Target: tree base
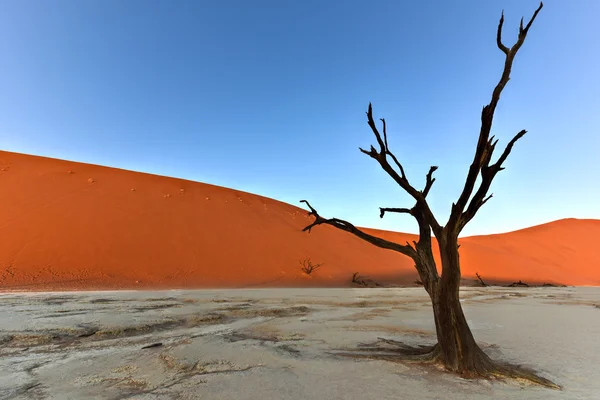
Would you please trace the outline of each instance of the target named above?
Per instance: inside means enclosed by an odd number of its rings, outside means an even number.
[[[494,362],[481,350],[481,356],[474,364],[473,370],[463,371],[455,371],[446,367],[440,345],[412,347],[402,342],[379,337],[377,342],[372,345],[362,344],[357,349],[343,349],[330,353],[338,356],[354,358],[391,361],[396,362],[426,364],[435,364],[450,372],[456,373],[466,379],[479,379],[502,380],[508,378],[523,382],[539,385],[548,388],[560,390],[560,386],[549,380],[538,375],[532,370],[519,366],[502,363]]]

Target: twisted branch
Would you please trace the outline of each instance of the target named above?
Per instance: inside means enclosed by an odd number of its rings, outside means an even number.
[[[409,244],[403,245],[370,235],[360,230],[349,222],[336,218],[326,219],[320,216],[316,210],[311,206],[309,202],[305,200],[301,200],[301,202],[306,204],[310,210],[309,215],[315,217],[315,221],[302,230],[310,232],[314,226],[324,224],[329,225],[341,230],[351,233],[360,238],[378,247],[399,252],[414,259],[416,256],[416,250]]]

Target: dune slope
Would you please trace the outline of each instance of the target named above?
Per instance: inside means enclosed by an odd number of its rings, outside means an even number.
[[[350,286],[353,271],[384,284],[410,284],[417,278],[411,261],[400,254],[376,248],[351,235],[328,226],[320,227],[309,234],[300,231],[311,220],[303,209],[271,199],[235,190],[189,181],[98,166],[0,151],[0,289],[78,289],[254,287]],[[472,277],[476,271],[490,280],[507,281],[552,282],[573,285],[600,285],[599,255],[593,251],[593,238],[600,237],[600,220],[564,220],[507,234],[463,238],[461,252],[464,277]],[[310,277],[302,273],[299,262],[307,257],[324,265]],[[391,232],[376,232],[400,242],[415,239],[413,235]]]

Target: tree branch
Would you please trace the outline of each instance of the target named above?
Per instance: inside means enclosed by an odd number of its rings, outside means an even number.
[[[489,174],[488,168],[488,164],[497,142],[493,142],[493,138],[490,140],[490,133],[494,117],[494,113],[502,92],[504,88],[510,79],[510,75],[514,59],[518,51],[524,42],[528,32],[538,14],[543,6],[542,2],[524,29],[521,21],[517,42],[510,49],[502,44],[502,31],[504,20],[504,15],[502,14],[498,27],[497,40],[497,44],[499,48],[506,56],[503,72],[499,81],[493,91],[491,100],[489,104],[483,107],[481,115],[481,125],[479,137],[473,161],[468,172],[464,187],[458,200],[452,207],[451,214],[446,228],[453,230],[457,234],[465,223],[461,219],[466,206],[474,190],[477,177],[481,172],[482,177],[489,176],[490,184],[496,172]],[[503,153],[499,161],[500,165],[506,158]],[[505,150],[506,156],[511,152]],[[518,138],[512,140],[513,145]]]
[[[381,119],[383,126],[383,139],[374,121],[372,107],[370,102],[367,113],[368,120],[368,124],[373,132],[380,147],[380,151],[377,151],[373,145],[368,151],[361,148],[359,150],[377,161],[380,165],[397,184],[416,200],[416,202],[422,205],[423,213],[425,217],[425,223],[429,224],[436,236],[441,234],[442,228],[436,219],[429,207],[425,198],[435,180],[432,176],[437,167],[431,167],[427,177],[426,186],[424,190],[420,191],[416,189],[409,183],[402,165],[397,158],[389,149],[387,139],[387,126],[384,119]],[[400,172],[397,172],[388,161],[388,155],[392,160]]]
[[[524,136],[527,132],[526,130],[521,130],[507,145],[507,146],[502,154],[497,161],[493,166],[493,167],[498,169],[498,171],[500,171],[504,169],[502,165],[505,161],[511,152],[514,145],[518,140]]]
[[[367,110],[368,123],[372,130],[380,147],[380,153],[385,154],[387,150],[387,148],[386,144],[381,138],[381,136],[377,128],[372,115],[372,105],[373,104],[369,103],[368,112]],[[374,150],[372,146],[370,147]],[[386,137],[386,141],[387,143],[387,139]]]
[[[510,154],[515,143],[526,134],[527,130],[521,130],[508,144],[496,163],[489,165],[491,154],[497,141],[492,143],[493,137],[489,141],[491,149],[481,171],[482,181],[477,191],[471,200],[467,209],[461,216],[458,228],[459,232],[475,215],[478,211],[493,196],[491,193],[487,198],[486,196],[491,186],[493,180],[497,173],[504,169],[503,164]]]
[[[384,139],[382,142],[381,135],[377,128],[373,118],[372,109],[372,105],[370,102],[367,113],[368,120],[368,124],[373,132],[381,148],[378,154],[372,145],[370,152],[366,152],[360,148],[360,150],[374,158],[381,163],[380,157],[387,163],[386,156],[389,155],[393,160],[396,165],[400,171],[400,178],[405,181],[406,181],[406,185],[410,186],[406,177],[406,175],[403,167],[396,157],[389,149],[387,142],[387,128],[386,124],[385,119],[381,118],[383,125]],[[374,155],[370,154],[374,151]],[[404,186],[403,188],[408,191]],[[414,188],[412,189],[416,192]]]
[[[384,118],[380,118],[380,122],[381,121],[383,126],[384,142],[385,147],[386,151],[388,150],[387,135],[387,133],[386,122]]]
[[[431,166],[429,171],[426,176],[426,184],[424,189],[422,192],[425,198],[428,194],[434,182],[435,182],[435,178],[432,178],[432,174],[439,168],[436,166]]]
[[[540,6],[536,10],[527,25],[525,29],[522,29],[522,25],[523,19],[521,19],[520,34],[525,35],[527,34],[529,30],[541,9],[543,8],[543,2],[540,2]]]
[[[302,230],[310,232],[313,227],[317,225],[326,224],[347,232],[351,233],[360,238],[378,247],[391,250],[396,251],[414,259],[416,256],[416,250],[409,244],[403,245],[370,235],[360,230],[349,222],[336,218],[326,219],[320,216],[316,210],[305,199],[300,201],[304,203],[310,208],[309,216],[315,216],[315,221],[311,224],[307,226]]]
[[[497,34],[497,45],[499,49],[503,52],[508,55],[509,50],[502,42],[502,29],[504,21],[504,11],[502,11],[502,13],[498,27]]]
[[[386,212],[403,213],[414,215],[413,211],[415,211],[413,209],[403,208],[380,208],[380,218],[383,218]]]
[[[416,256],[420,261],[415,260],[417,270],[426,287],[430,288],[429,284],[436,282],[439,278],[435,265],[435,261],[431,252],[432,244],[431,229],[430,225],[426,223],[425,216],[421,205],[418,202],[412,209],[404,208],[380,208],[380,216],[382,219],[386,212],[393,212],[411,214],[416,220],[419,227],[419,241],[413,241]],[[408,247],[411,245],[407,243]]]

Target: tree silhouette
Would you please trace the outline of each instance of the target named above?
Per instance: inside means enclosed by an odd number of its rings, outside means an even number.
[[[388,146],[386,120],[381,118],[381,132],[374,121],[371,103],[367,112],[367,122],[377,141],[378,149],[373,146],[368,150],[360,148],[361,152],[376,160],[384,171],[405,191],[416,201],[412,208],[380,208],[380,218],[390,212],[408,214],[415,218],[419,227],[419,240],[412,243],[400,244],[365,233],[349,222],[335,218],[324,218],[306,200],[302,200],[310,210],[309,214],[315,218],[314,222],[304,228],[306,232],[318,225],[326,224],[350,233],[378,247],[399,252],[411,258],[414,262],[422,283],[432,302],[438,344],[430,348],[422,349],[402,347],[404,351],[394,351],[394,357],[404,356],[412,359],[439,362],[448,370],[469,377],[490,377],[505,376],[525,379],[550,387],[559,388],[555,384],[527,370],[494,362],[478,346],[468,325],[459,300],[459,286],[461,279],[458,238],[462,230],[478,211],[492,196],[488,192],[495,176],[501,170],[515,143],[527,133],[524,129],[518,132],[507,145],[496,161],[492,164],[492,157],[498,142],[490,134],[495,110],[503,90],[509,80],[513,62],[543,4],[542,2],[525,27],[521,18],[517,42],[511,47],[505,46],[502,41],[503,12],[498,25],[497,34],[497,46],[505,55],[504,68],[500,79],[493,91],[490,103],[482,108],[479,137],[473,161],[469,168],[464,186],[458,200],[452,204],[450,216],[445,225],[440,224],[432,212],[427,201],[427,197],[435,181],[433,174],[438,167],[433,165],[426,175],[424,189],[418,190],[409,181],[401,163]],[[432,232],[436,239],[441,257],[441,274],[439,274],[433,255]],[[475,190],[478,175],[482,178],[479,187]]]

